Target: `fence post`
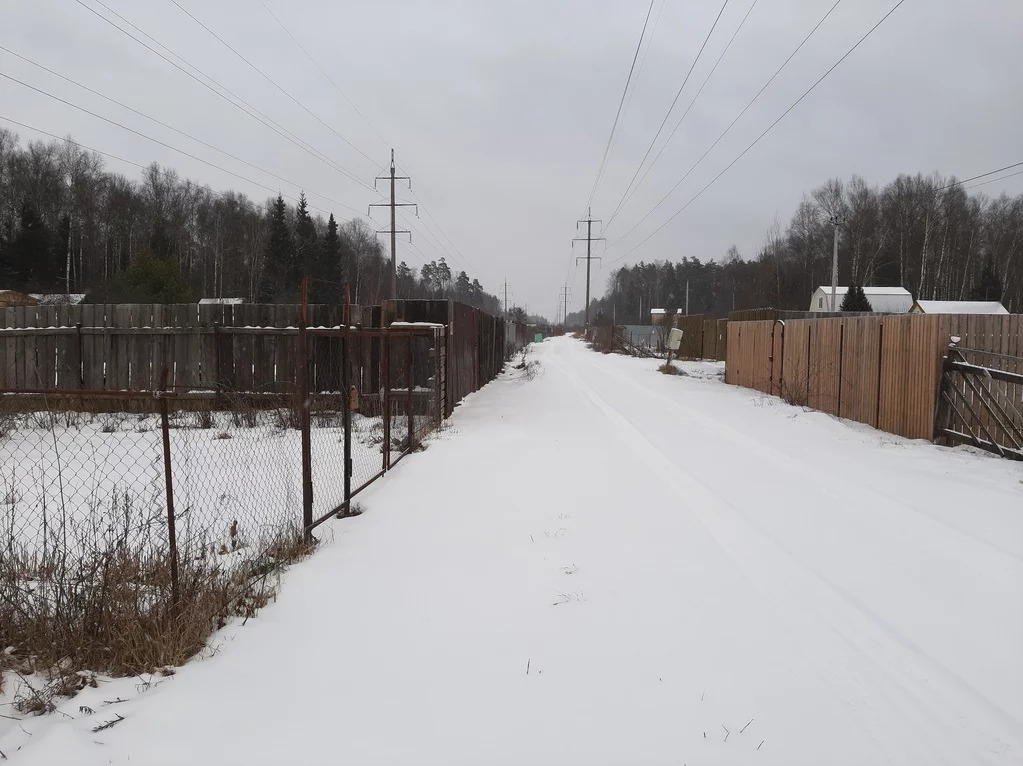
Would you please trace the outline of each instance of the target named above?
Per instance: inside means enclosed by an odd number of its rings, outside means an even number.
[[[381,345],[381,381],[383,388],[382,410],[384,435],[382,465],[382,470],[387,471],[390,467],[390,414],[390,348],[388,332],[385,328],[382,332]]]
[[[414,396],[413,392],[414,384],[414,368],[413,345],[414,335],[410,332],[407,338],[407,374],[408,394],[407,415],[408,437],[408,452],[412,452],[414,443]]]
[[[169,408],[166,389],[168,374],[166,366],[162,371],[161,390],[157,395],[160,403],[161,424],[163,447],[168,533],[168,541],[171,560],[171,581],[172,605],[176,607],[180,600],[178,566],[178,555],[176,539],[176,522],[175,518],[172,467],[172,460],[169,427]]]
[[[298,390],[300,414],[302,472],[303,496],[303,528],[307,542],[311,537],[313,493],[311,455],[310,412],[310,397],[308,377],[307,297],[308,287],[308,277],[304,277],[302,284],[302,304],[299,327],[299,347]]]
[[[85,386],[83,349],[84,349],[82,334],[82,322],[76,323],[76,340],[78,376],[79,388],[84,388]]]
[[[346,304],[346,315],[344,333],[341,339],[341,384],[343,401],[344,465],[344,480],[343,489],[344,511],[345,517],[351,513],[350,501],[351,497],[351,482],[353,470],[351,451],[351,421],[352,417],[350,391],[350,376],[348,356],[349,350],[349,336],[350,328],[347,317],[348,311]]]

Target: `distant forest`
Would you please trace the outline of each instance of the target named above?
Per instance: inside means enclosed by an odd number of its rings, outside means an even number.
[[[137,182],[104,169],[101,157],[69,142],[31,142],[22,147],[15,133],[0,127],[0,289],[48,293],[87,293],[87,300],[99,302],[190,302],[202,297],[240,297],[247,301],[292,302],[299,299],[302,274],[311,276],[310,302],[344,302],[343,284],[349,283],[353,304],[377,304],[390,291],[389,259],[369,224],[357,218],[344,222],[311,215],[304,195],[292,206],[279,196],[262,204],[234,191],[216,192],[153,163]],[[413,268],[402,262],[398,269],[398,293],[401,298],[453,297],[499,315],[500,302],[464,271],[455,273],[444,258]]]
[[[685,256],[680,262],[656,261],[618,269],[609,276],[604,297],[591,303],[591,317],[600,311],[624,324],[648,324],[650,307],[685,310],[686,284],[689,280],[689,313],[721,317],[733,310],[764,307],[807,311],[813,289],[830,283],[833,240],[832,215],[843,218],[839,251],[839,285],[903,286],[917,299],[960,300],[1000,300],[1011,313],[1023,312],[1023,195],[992,198],[955,184],[955,179],[933,175],[900,176],[884,187],[871,186],[857,176],[847,183],[833,179],[804,196],[786,228],[777,223],[768,231],[758,253],[745,259],[734,246],[713,260]],[[568,315],[569,325],[582,324],[582,311]]]

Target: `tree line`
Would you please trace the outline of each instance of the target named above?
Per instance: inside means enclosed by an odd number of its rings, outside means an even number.
[[[373,305],[390,294],[390,263],[372,227],[358,217],[344,222],[311,214],[304,194],[291,206],[280,195],[261,204],[236,191],[217,192],[154,163],[144,169],[137,181],[105,169],[101,157],[71,142],[30,142],[22,146],[14,132],[0,128],[0,289],[45,293],[85,293],[88,300],[100,302],[189,302],[202,297],[238,297],[250,302],[294,302],[300,299],[302,276],[310,276],[310,302],[344,302],[343,286],[348,283],[353,304]],[[455,298],[497,314],[501,304],[463,271],[454,273],[443,258],[414,269],[403,262],[398,269],[399,298]]]
[[[732,310],[766,307],[806,311],[813,291],[821,285],[830,285],[834,228],[832,218],[839,220],[839,284],[862,286],[903,286],[918,300],[999,300],[1012,313],[1023,312],[1023,195],[992,197],[966,189],[951,177],[901,175],[883,187],[872,186],[856,175],[848,182],[835,178],[804,195],[787,226],[771,225],[756,255],[744,259],[734,244],[721,259],[707,260],[687,256],[678,261],[656,261],[618,269],[609,276],[605,296],[591,304],[591,318],[598,312],[615,316],[619,323],[649,324],[649,308],[673,308],[684,312],[687,282],[690,313],[724,317]],[[581,311],[568,316],[568,324],[581,324]]]

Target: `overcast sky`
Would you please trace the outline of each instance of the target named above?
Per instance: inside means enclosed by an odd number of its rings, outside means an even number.
[[[355,150],[229,51],[168,0],[102,0],[120,14],[369,185],[386,167],[390,145],[429,213],[411,221],[414,243],[398,245],[398,257],[413,266],[444,256],[498,294],[506,277],[512,301],[553,318],[561,285],[569,279],[573,311],[583,305],[585,265],[573,266],[570,241],[587,204],[646,13],[648,0],[425,0],[421,2],[310,0],[264,0],[348,97],[331,86],[257,0],[177,0],[370,159]],[[764,139],[682,214],[642,246],[624,255],[694,196],[888,11],[896,0],[844,0],[788,67],[687,180],[629,236],[618,242],[700,157],[835,0],[758,0],[716,71],[651,172],[608,228],[606,267],[594,273],[594,294],[602,294],[611,264],[683,257],[720,258],[733,242],[747,258],[754,255],[772,221],[787,222],[802,194],[831,177],[860,174],[872,183],[885,183],[899,173],[939,172],[963,178],[1023,160],[1023,2],[1014,0],[909,0]],[[95,0],[11,0],[4,4],[1,45],[298,184],[288,185],[187,140],[1,52],[1,71],[293,196],[304,188],[313,206],[347,220],[380,198],[235,108],[92,14],[85,5],[109,15]],[[615,148],[593,202],[593,217],[610,219],[720,8],[721,0],[657,0]],[[0,114],[134,161],[163,163],[216,189],[236,189],[264,201],[267,191],[0,79]],[[689,104],[754,0],[730,0],[667,125],[663,140]],[[1023,175],[979,188],[991,195],[1023,193]],[[139,169],[108,159],[107,167],[138,179]],[[23,140],[41,137],[16,127]]]

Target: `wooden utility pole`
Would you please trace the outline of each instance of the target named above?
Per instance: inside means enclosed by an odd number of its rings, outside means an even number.
[[[830,221],[834,227],[834,233],[833,256],[832,264],[830,309],[832,313],[837,312],[838,254],[839,242],[839,231],[844,222],[843,218],[838,215],[832,215]]]
[[[586,301],[584,311],[584,328],[589,330],[590,287],[591,265],[591,261],[595,259],[600,261],[600,258],[592,255],[592,242],[597,241],[604,241],[605,237],[592,237],[592,223],[602,223],[601,219],[592,219],[592,214],[590,208],[588,208],[586,219],[581,219],[577,221],[577,232],[580,224],[586,223],[587,227],[587,235],[585,238],[579,237],[573,239],[573,248],[576,241],[585,241],[587,244],[587,252],[586,256],[578,256],[575,261],[586,260]]]
[[[507,319],[508,313],[508,284],[506,278],[503,284],[504,292],[504,315]]]
[[[390,208],[390,229],[377,230],[377,234],[390,233],[391,264],[390,297],[396,300],[397,294],[396,268],[397,264],[396,253],[396,235],[401,234],[408,234],[411,243],[411,232],[407,230],[396,230],[396,208],[408,206],[415,207],[418,218],[418,205],[414,203],[396,201],[396,181],[403,180],[408,182],[408,188],[411,189],[411,181],[409,177],[395,176],[396,171],[393,148],[391,150],[390,171],[388,176],[375,177],[374,182],[374,188],[376,188],[376,181],[388,180],[390,184],[390,197],[389,202],[377,203],[371,203],[368,214],[371,215],[371,207],[386,206]]]

